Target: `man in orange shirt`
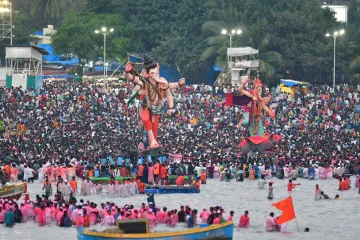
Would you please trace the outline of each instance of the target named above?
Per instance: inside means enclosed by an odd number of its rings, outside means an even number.
[[[5,162],[5,166],[3,168],[3,172],[5,170],[8,177],[10,177],[10,167],[7,162],[6,164]]]
[[[194,182],[194,185],[196,189],[196,192],[199,192],[200,190],[200,186],[199,177],[197,177]]]
[[[139,165],[138,170],[138,176],[141,180],[142,175],[143,177],[144,166],[143,165]]]
[[[293,184],[291,179],[290,179],[287,187],[288,189],[289,194],[291,195],[292,193],[292,189],[296,186],[300,185],[300,183],[298,184]]]
[[[138,184],[139,193],[141,194],[144,194],[145,193],[145,189],[146,185],[142,182],[141,182],[139,183]]]
[[[74,195],[76,193],[77,189],[77,181],[75,180],[75,176],[73,176],[71,181],[69,183],[71,187],[71,189]]]
[[[161,165],[158,160],[155,165],[154,172],[154,179],[156,186],[158,183],[159,177],[161,166]]]
[[[164,185],[166,185],[167,176],[168,170],[168,166],[164,163],[163,162],[160,172],[161,184]]]
[[[184,175],[182,174],[179,176],[178,177],[176,180],[176,185],[179,186],[183,186],[184,184]]]
[[[339,189],[340,191],[349,190],[349,185],[347,181],[345,180],[343,181],[340,177],[339,180]]]
[[[201,175],[200,180],[201,178],[201,184],[206,184],[206,181],[207,175],[204,169],[203,168]]]

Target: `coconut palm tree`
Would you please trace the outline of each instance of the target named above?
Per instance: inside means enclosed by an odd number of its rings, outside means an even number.
[[[69,10],[73,8],[75,2],[76,3],[80,1],[76,0],[33,0],[31,7],[31,14],[33,15],[37,15],[41,13],[43,13],[46,20],[53,19],[59,19],[64,16],[64,13]]]
[[[275,67],[278,67],[282,65],[283,61],[282,55],[275,51],[268,51],[268,48],[271,42],[270,36],[264,34],[268,22],[264,19],[259,19],[254,23],[248,23],[246,28],[245,25],[244,20],[249,12],[248,7],[240,11],[229,3],[230,1],[211,0],[208,5],[209,11],[209,21],[205,22],[202,27],[202,31],[206,34],[208,34],[207,43],[209,46],[202,55],[202,60],[206,60],[216,58],[216,64],[223,66],[226,64],[227,58],[227,49],[229,46],[229,36],[220,34],[222,29],[235,29],[239,28],[242,29],[242,34],[238,37],[233,37],[233,46],[248,46],[259,49],[260,68],[259,70],[261,75],[266,78],[270,78],[275,72]]]

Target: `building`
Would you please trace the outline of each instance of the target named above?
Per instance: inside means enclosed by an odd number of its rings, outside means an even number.
[[[41,31],[36,31],[32,36],[33,40],[29,43],[32,45],[37,46],[41,44],[51,44],[51,36],[56,32],[54,29],[53,25],[48,25],[47,28],[43,28],[43,30]]]

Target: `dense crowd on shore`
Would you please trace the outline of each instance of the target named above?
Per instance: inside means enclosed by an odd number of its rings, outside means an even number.
[[[129,177],[135,176],[151,184],[164,184],[163,180],[169,175],[201,177],[201,182],[206,182],[206,178],[235,179],[241,181],[245,178],[262,180],[273,177],[295,179],[299,177],[314,179],[345,178],[347,174],[360,174],[359,164],[360,156],[360,119],[360,86],[338,86],[334,89],[328,86],[312,86],[306,96],[296,93],[292,99],[277,88],[272,89],[272,99],[269,103],[276,113],[276,119],[263,119],[268,122],[267,132],[281,134],[283,139],[271,153],[239,155],[236,147],[241,140],[244,129],[237,127],[242,117],[242,110],[238,107],[226,108],[225,103],[225,93],[236,92],[236,88],[211,88],[207,86],[184,86],[174,92],[177,112],[174,118],[162,118],[159,141],[165,146],[166,154],[148,158],[139,151],[147,146],[146,137],[137,115],[138,99],[130,107],[126,104],[131,88],[126,84],[116,88],[100,87],[85,83],[63,82],[46,83],[40,94],[19,88],[1,89],[2,99],[0,109],[0,119],[3,127],[0,158],[2,167],[1,176],[2,184],[24,180],[30,183],[36,178],[44,182],[45,194],[32,202],[27,196],[21,204],[1,199],[0,222],[4,221],[6,213],[11,209],[14,215],[13,220],[22,222],[34,218],[41,226],[54,221],[61,226],[88,226],[100,221],[102,225],[113,225],[116,219],[148,218],[152,226],[162,222],[172,227],[179,222],[196,223],[197,211],[182,207],[180,211],[155,208],[152,199],[139,210],[130,205],[119,207],[109,202],[102,204],[98,209],[95,203],[76,199],[74,193],[86,196],[102,192],[127,196],[137,193],[145,187],[139,181],[126,179],[115,186],[115,179],[107,187],[90,183],[89,178],[107,175]],[[202,222],[211,224],[231,220],[233,213],[227,216],[221,206],[199,215]],[[80,188],[74,187],[75,176],[83,179]],[[243,226],[249,225],[245,216]],[[179,219],[179,212],[184,212],[184,216]],[[55,198],[49,201],[51,192]],[[52,190],[51,183],[55,183]]]

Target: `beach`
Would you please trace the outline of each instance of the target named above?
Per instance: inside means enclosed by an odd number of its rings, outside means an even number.
[[[255,239],[355,239],[359,236],[355,230],[360,216],[354,208],[358,204],[360,197],[356,189],[341,192],[337,190],[338,186],[338,180],[311,180],[299,179],[293,182],[302,184],[294,189],[292,195],[299,231],[297,232],[296,220],[289,222],[287,234],[279,233],[268,233],[264,231],[265,218],[270,212],[279,213],[271,204],[287,197],[288,193],[286,189],[287,180],[274,179],[274,201],[267,200],[267,187],[264,191],[257,188],[257,181],[244,180],[246,182],[238,182],[232,181],[228,183],[209,179],[206,185],[201,185],[201,194],[177,194],[155,195],[156,206],[162,207],[166,206],[169,209],[179,209],[179,206],[187,204],[201,212],[203,207],[222,205],[226,212],[235,211],[234,223],[237,226],[240,217],[246,209],[250,213],[250,229],[234,229],[234,239],[244,239],[248,240]],[[29,222],[22,224],[17,224],[11,230],[0,225],[0,240],[14,239],[21,240],[65,240],[76,239],[76,228],[65,229],[54,225],[39,227],[36,223]],[[138,209],[142,202],[146,202],[146,195],[136,195],[128,198],[110,197],[103,193],[99,195],[83,196],[76,195],[78,200],[83,199],[93,201],[99,205],[107,199],[121,206],[125,204],[132,204]],[[27,186],[31,199],[35,199],[36,194],[42,194],[41,185],[38,181]],[[319,184],[321,189],[332,199],[314,201],[315,184]],[[178,227],[170,229],[161,225],[154,230],[158,231],[163,230],[171,231],[184,228],[180,223]],[[311,228],[309,233],[303,233],[305,227]],[[333,200],[336,194],[340,194],[340,200]],[[353,186],[355,178],[351,178]]]

